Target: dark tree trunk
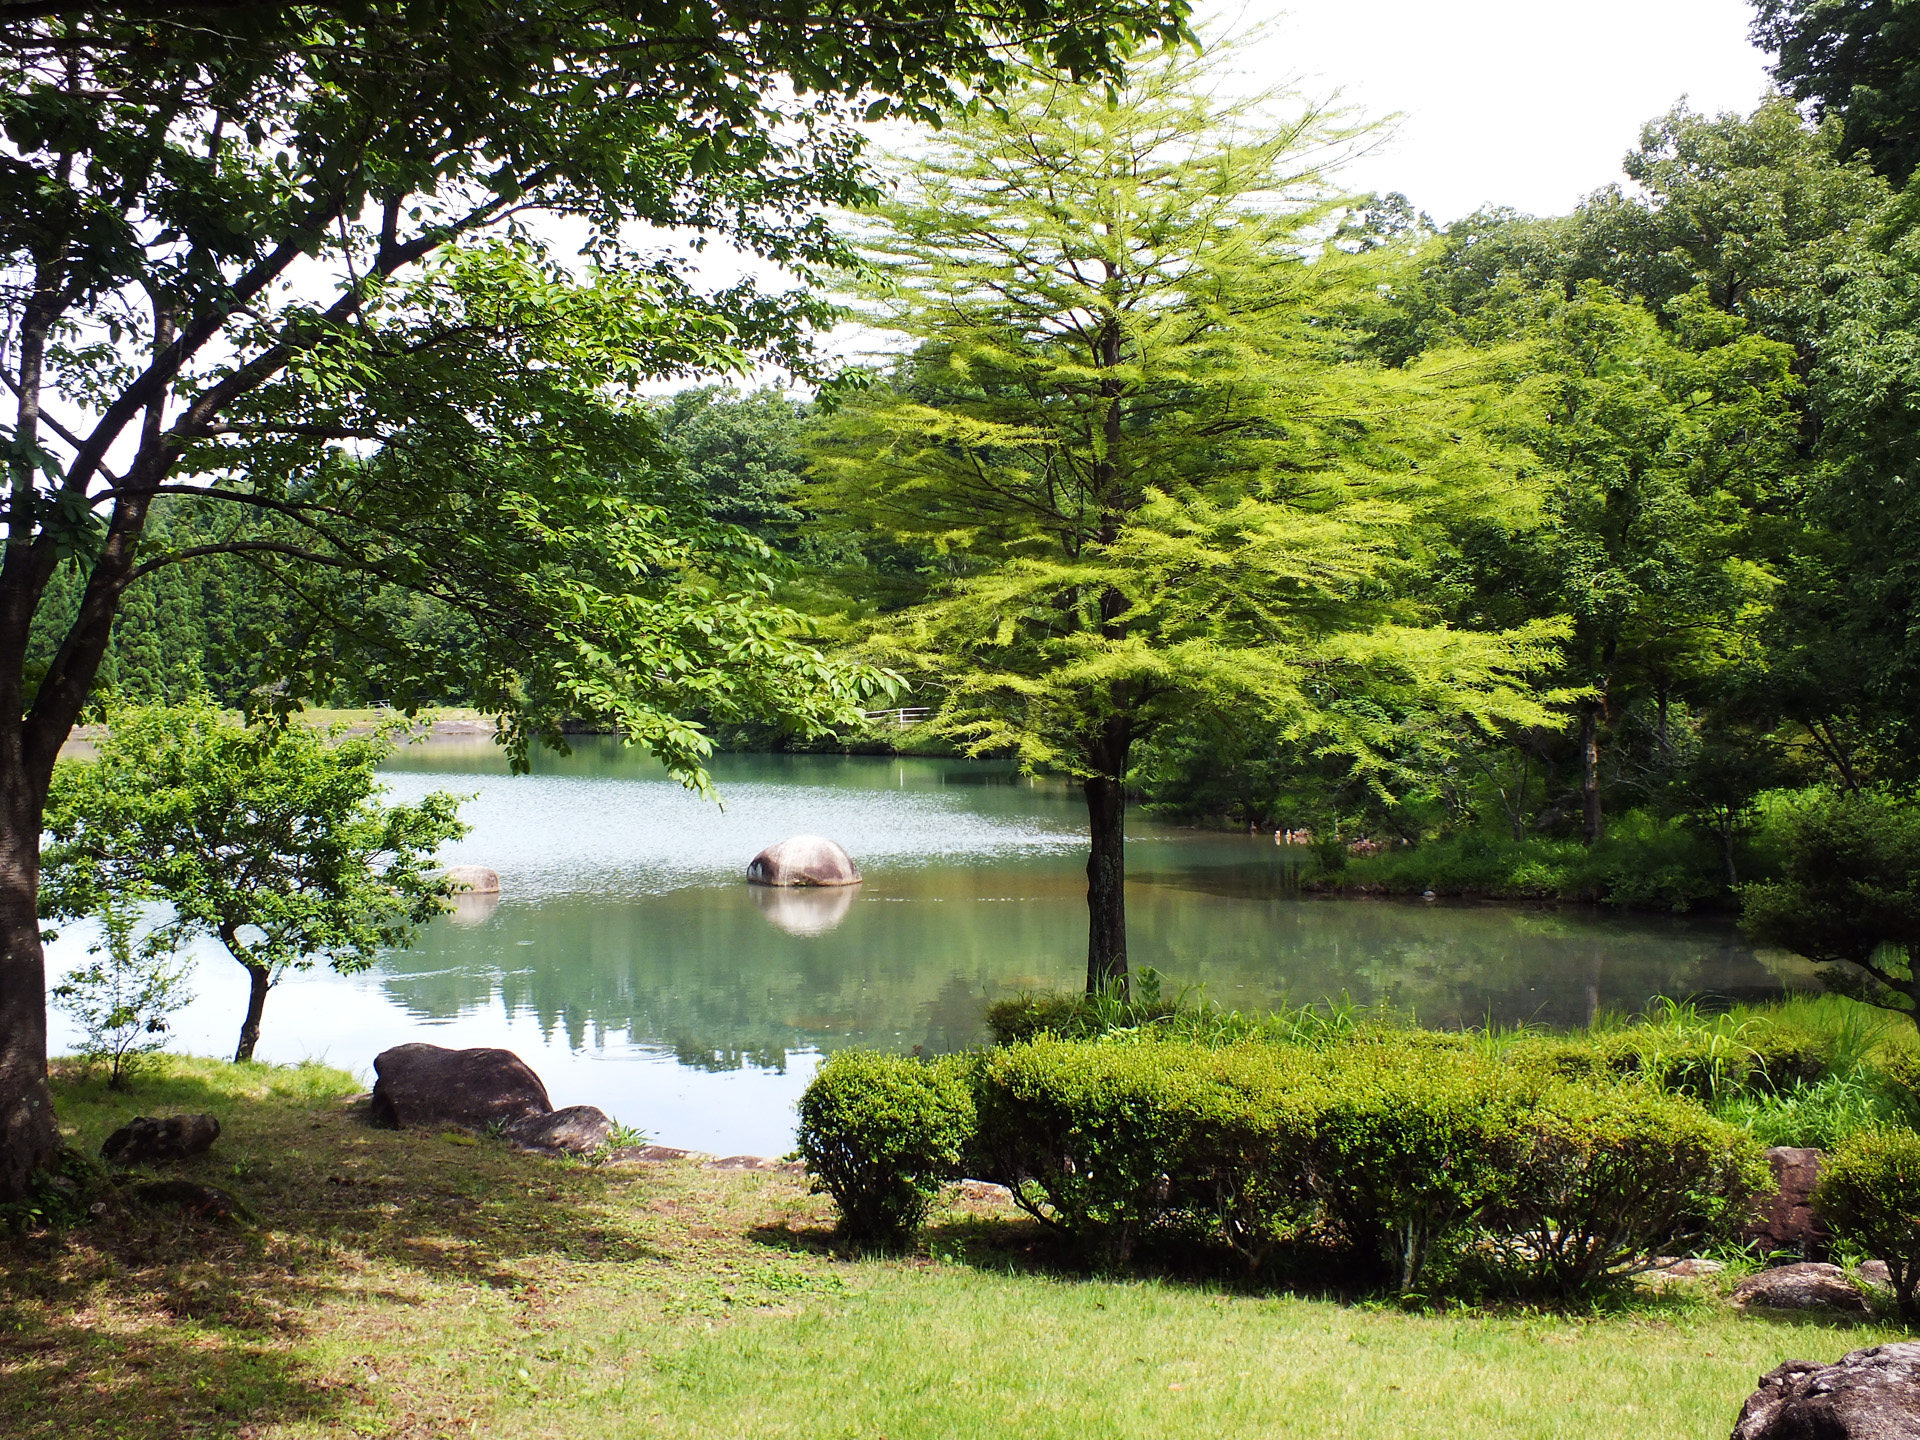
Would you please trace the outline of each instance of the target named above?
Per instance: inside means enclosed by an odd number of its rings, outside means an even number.
[[[1088,866],[1089,941],[1087,963],[1087,989],[1090,994],[1105,988],[1126,991],[1128,971],[1124,893],[1125,873],[1124,834],[1125,804],[1124,780],[1132,736],[1130,717],[1124,712],[1104,722],[1088,756],[1094,773],[1083,781],[1090,821],[1090,852]]]
[[[44,788],[23,769],[18,752],[19,731],[16,724],[9,748],[15,752],[0,759],[0,1200],[25,1196],[32,1173],[46,1164],[59,1143],[47,1073],[46,1030],[46,982],[37,905],[40,817]]]
[[[1587,844],[1592,845],[1602,837],[1604,821],[1599,781],[1599,733],[1600,707],[1596,702],[1582,706],[1581,751],[1581,790],[1583,813],[1583,833]]]
[[[1125,874],[1124,843],[1125,794],[1122,780],[1112,776],[1097,776],[1084,781],[1090,821],[1091,846],[1087,869],[1088,883],[1089,937],[1086,982],[1088,994],[1107,989],[1125,990],[1128,973],[1124,890]]]
[[[234,1059],[236,1063],[252,1060],[258,1040],[265,1001],[271,985],[270,971],[261,967],[247,964],[246,968],[250,978],[250,992],[247,1012],[242,1026]]]

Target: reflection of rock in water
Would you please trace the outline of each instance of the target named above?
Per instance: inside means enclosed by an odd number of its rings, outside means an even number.
[[[815,936],[827,933],[843,922],[849,913],[860,885],[855,884],[826,888],[775,888],[756,885],[749,887],[760,913],[776,927],[796,936]]]
[[[501,897],[498,889],[488,892],[458,892],[449,899],[451,921],[455,926],[472,927],[483,924],[491,918],[500,904]]]

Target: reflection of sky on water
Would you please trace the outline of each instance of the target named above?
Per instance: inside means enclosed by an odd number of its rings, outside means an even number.
[[[1043,817],[982,815],[967,807],[970,791],[856,790],[808,785],[737,783],[724,786],[722,806],[664,780],[410,773],[390,776],[393,798],[411,800],[437,789],[472,795],[460,812],[474,830],[445,851],[446,862],[486,864],[500,872],[504,891],[524,898],[573,893],[655,895],[690,885],[734,882],[758,850],[798,832],[832,836],[868,868],[958,861],[975,862],[1009,854],[1070,849],[1083,842],[1073,829]]]
[[[478,795],[463,811],[475,828],[446,858],[499,870],[504,896],[433,924],[415,947],[354,978],[322,972],[290,976],[268,998],[260,1055],[277,1061],[319,1057],[366,1074],[375,1053],[408,1040],[515,1048],[542,1073],[557,1104],[595,1103],[666,1142],[729,1152],[778,1153],[790,1146],[792,1103],[823,1051],[849,1043],[937,1051],[979,1042],[987,998],[1022,986],[1079,984],[1085,947],[1084,853],[1078,797],[1066,788],[1013,784],[990,766],[834,757],[724,757],[717,769],[724,811],[662,779],[634,757],[592,742],[555,773],[509,778],[494,752],[450,747],[411,752],[391,780],[396,797],[439,788]],[[1635,1009],[1656,994],[1772,994],[1780,984],[1724,924],[1520,909],[1301,899],[1290,885],[1289,856],[1261,838],[1171,830],[1143,820],[1129,836],[1129,923],[1134,960],[1233,1008],[1336,999],[1393,1006],[1431,1023],[1583,1022],[1601,1009]],[[847,891],[781,892],[744,884],[745,862],[764,845],[795,832],[825,833],[846,845],[869,878]],[[202,947],[195,1004],[178,1020],[175,1049],[228,1054],[245,1004],[244,975],[217,947]],[[55,972],[81,959],[86,939],[77,926],[52,948]],[[74,1038],[65,1017],[55,1017],[56,1050]]]

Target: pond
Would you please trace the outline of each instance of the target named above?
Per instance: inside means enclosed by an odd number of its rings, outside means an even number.
[[[646,759],[592,736],[567,757],[537,756],[533,775],[510,776],[502,754],[484,738],[416,744],[389,764],[396,799],[443,789],[464,795],[472,833],[446,853],[448,862],[491,865],[503,878],[498,903],[474,898],[363,975],[292,974],[269,996],[259,1053],[264,1060],[321,1058],[368,1075],[376,1052],[407,1040],[514,1048],[545,1078],[556,1105],[594,1103],[660,1142],[727,1153],[780,1154],[792,1146],[792,1105],[824,1051],[852,1043],[938,1052],[979,1042],[987,1000],[1023,987],[1080,985],[1085,970],[1084,816],[1077,790],[1015,778],[1009,766],[945,760],[744,755],[716,760],[720,806],[682,790]],[[1297,857],[1270,837],[1186,830],[1137,816],[1128,827],[1131,959],[1232,1008],[1339,999],[1394,1007],[1430,1024],[1585,1023],[1602,1009],[1636,1009],[1657,994],[1751,999],[1780,992],[1781,980],[1724,922],[1546,909],[1302,898],[1291,884]],[[851,851],[867,877],[856,890],[794,893],[747,886],[745,864],[765,844],[804,831],[834,837]],[[229,1054],[245,1004],[245,976],[218,948],[203,947],[174,1049]],[[51,947],[55,972],[79,958],[86,938],[76,926]],[[56,1011],[54,1048],[70,1048],[75,1032]]]

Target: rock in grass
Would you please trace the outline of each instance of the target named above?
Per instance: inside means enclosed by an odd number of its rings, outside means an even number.
[[[143,1183],[134,1187],[133,1195],[140,1203],[157,1208],[176,1207],[192,1217],[226,1222],[249,1218],[249,1213],[244,1205],[233,1196],[216,1187],[186,1180],[168,1180]]]
[[[612,1137],[613,1125],[610,1118],[595,1106],[577,1105],[541,1114],[525,1116],[504,1126],[504,1134],[514,1144],[537,1151],[585,1154],[606,1145]]]
[[[791,837],[763,850],[749,863],[747,877],[752,884],[780,887],[822,887],[858,884],[862,879],[861,873],[845,850],[833,841],[818,836],[800,835]]]
[[[409,1043],[383,1051],[373,1061],[377,1079],[371,1096],[370,1113],[373,1123],[391,1128],[439,1129],[450,1126],[478,1129],[548,1114],[553,1110],[546,1089],[537,1075],[513,1052],[495,1048],[451,1049],[423,1043]]]
[[[1920,1342],[1901,1342],[1854,1351],[1830,1366],[1802,1360],[1790,1361],[1761,1377],[1757,1391],[1746,1401],[1730,1440],[1920,1440]]]
[[[1821,1153],[1818,1149],[1795,1147],[1771,1147],[1765,1154],[1774,1179],[1774,1193],[1758,1197],[1755,1218],[1744,1231],[1744,1238],[1759,1245],[1766,1251],[1792,1251],[1809,1256],[1824,1255],[1830,1238],[1812,1208],[1811,1197],[1819,1172]]]
[[[1764,1270],[1739,1282],[1732,1295],[1736,1305],[1792,1310],[1811,1310],[1863,1315],[1868,1312],[1867,1300],[1839,1266],[1821,1263],[1799,1263]]]
[[[202,1154],[209,1150],[220,1134],[220,1124],[212,1114],[186,1114],[154,1117],[137,1117],[111,1134],[101,1147],[101,1156],[110,1164],[125,1167],[181,1160]]]

